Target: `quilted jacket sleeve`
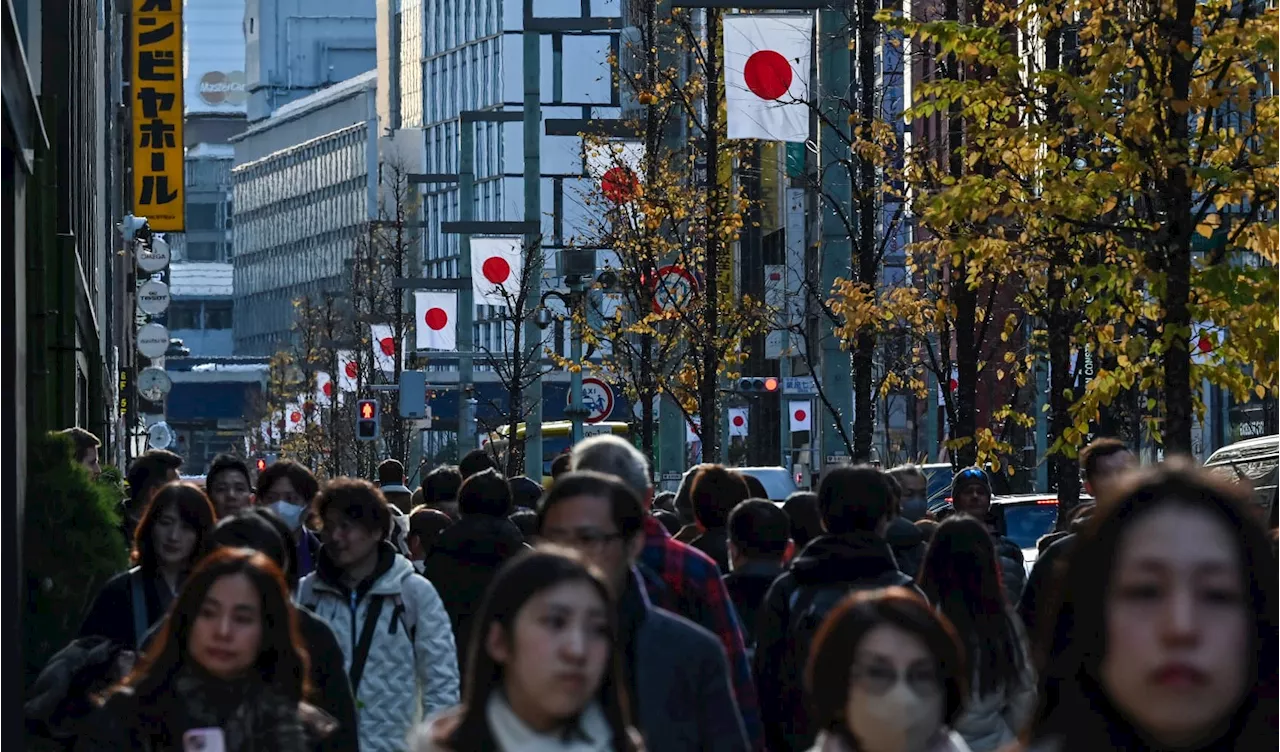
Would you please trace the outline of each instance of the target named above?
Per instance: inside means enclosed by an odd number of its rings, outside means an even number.
[[[405,582],[405,590],[413,589],[412,602],[416,610],[415,656],[417,677],[421,690],[423,717],[456,706],[459,701],[460,685],[454,636],[449,616],[435,587],[424,577],[414,575]]]

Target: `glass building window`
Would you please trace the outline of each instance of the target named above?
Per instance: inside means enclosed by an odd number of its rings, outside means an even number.
[[[168,311],[168,329],[200,329],[200,302],[180,302],[174,301]]]
[[[186,206],[186,232],[207,231],[215,231],[220,229],[218,222],[218,203],[209,204],[191,203]]]
[[[229,301],[220,301],[218,302],[210,302],[205,304],[205,329],[232,329],[232,303]]]
[[[220,243],[206,242],[187,242],[187,261],[202,261],[206,262],[215,261],[223,261]],[[189,224],[188,230],[192,229]]]

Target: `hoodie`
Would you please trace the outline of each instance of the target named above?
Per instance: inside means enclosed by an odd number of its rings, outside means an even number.
[[[887,542],[873,533],[861,532],[847,535],[823,535],[811,541],[791,563],[789,569],[776,580],[766,595],[757,618],[757,639],[754,668],[764,720],[768,748],[776,752],[797,752],[810,749],[817,732],[809,722],[803,680],[812,640],[821,619],[850,592],[900,586],[916,589],[911,578],[900,570]]]
[[[488,586],[499,567],[518,553],[528,548],[518,528],[507,519],[482,515],[469,515],[444,530],[424,562],[424,573],[438,591],[450,618],[456,643],[458,666],[465,666],[473,616],[478,611]]]

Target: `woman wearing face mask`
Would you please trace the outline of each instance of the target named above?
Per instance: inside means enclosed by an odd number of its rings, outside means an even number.
[[[970,693],[963,711],[953,724],[954,730],[961,734],[973,752],[992,752],[1014,741],[1035,708],[1035,681],[1020,620],[1006,604],[1000,584],[999,567],[995,546],[985,524],[967,515],[953,515],[940,525],[927,550],[918,581],[927,598],[949,619],[963,641],[970,671]]]
[[[173,481],[163,486],[156,492],[136,528],[132,554],[133,568],[109,580],[99,592],[82,625],[80,637],[102,636],[132,650],[140,646],[148,631],[165,613],[189,571],[209,550],[209,535],[215,523],[214,510],[204,492],[197,486]]]
[[[817,632],[805,675],[813,722],[821,730],[811,752],[969,752],[962,738],[947,727],[959,714],[966,691],[966,672],[962,647],[951,625],[915,592],[898,587],[852,594],[832,611]]]
[[[506,752],[633,752],[642,748],[637,732],[629,725],[622,685],[612,598],[602,575],[571,551],[547,548],[519,555],[504,565],[492,582],[476,619],[463,705],[429,719],[413,741],[414,752],[468,752],[474,749]]]
[[[221,549],[209,555],[187,580],[157,640],[138,666],[120,685],[112,689],[76,744],[79,752],[138,750],[215,749],[230,752],[302,752],[309,750],[331,730],[332,722],[323,713],[302,702],[307,694],[308,661],[280,570],[263,554],[246,549]]]
[[[1224,483],[1187,460],[1177,459],[1136,472],[1101,502],[1081,534],[1064,575],[1061,602],[1043,636],[1040,705],[1026,735],[1035,752],[1066,752],[1097,749],[1146,751],[1275,750],[1280,743],[1277,731],[1278,596],[1277,569],[1266,536],[1247,505],[1247,491]]]
[[[272,510],[289,526],[294,546],[289,579],[294,581],[314,571],[320,541],[305,525],[308,507],[319,491],[319,484],[316,478],[306,467],[292,460],[281,460],[274,463],[261,473],[257,479],[256,494],[257,503]]]

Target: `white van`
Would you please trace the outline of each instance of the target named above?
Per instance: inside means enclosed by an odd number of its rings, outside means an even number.
[[[1278,475],[1280,467],[1280,434],[1244,440],[1224,447],[1214,452],[1205,463],[1206,467],[1233,481],[1247,483],[1253,490],[1260,520],[1272,527],[1276,527]]]

